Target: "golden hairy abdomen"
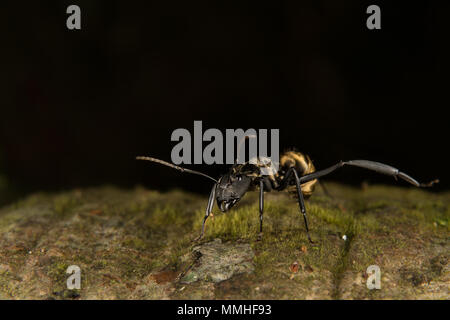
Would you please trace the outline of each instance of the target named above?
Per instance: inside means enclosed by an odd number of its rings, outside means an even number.
[[[291,167],[295,167],[299,176],[302,176],[310,173],[315,172],[315,168],[309,156],[296,151],[289,151],[284,153],[280,157],[280,167],[285,171]],[[314,190],[317,179],[316,179],[301,185],[302,192],[305,198],[309,198]],[[296,189],[295,186],[290,186],[286,189],[290,192],[296,193]]]

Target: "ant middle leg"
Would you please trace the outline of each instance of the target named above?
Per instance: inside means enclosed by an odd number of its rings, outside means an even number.
[[[291,166],[287,171],[277,190],[281,191],[285,189],[289,184],[293,174],[294,178],[297,192],[298,200],[299,207],[304,219],[305,227],[308,239],[310,243],[314,243],[311,238],[309,232],[309,228],[308,221],[306,213],[306,209],[300,183],[300,179],[295,168]]]

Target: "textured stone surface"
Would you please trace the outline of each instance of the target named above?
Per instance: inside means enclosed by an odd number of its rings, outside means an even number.
[[[213,282],[217,283],[231,278],[232,276],[244,273],[250,273],[254,271],[253,259],[254,255],[253,251],[248,243],[230,243],[224,244],[219,238],[215,240],[193,248],[193,253],[195,262],[193,266],[180,281],[183,283],[189,283],[200,280]]]
[[[314,246],[308,243],[304,229],[303,219],[294,200],[282,193],[268,193],[265,200],[264,233],[262,241],[258,241],[259,218],[257,193],[248,193],[235,208],[226,214],[216,214],[208,220],[205,237],[201,242],[193,242],[199,233],[208,197],[179,191],[164,193],[143,189],[125,190],[109,187],[85,189],[53,194],[37,193],[0,209],[0,299],[307,299],[449,299],[450,207],[450,193],[433,193],[411,188],[368,186],[361,189],[329,184],[333,200],[318,192],[306,203]],[[369,290],[366,285],[368,266],[376,264],[381,268],[381,290]],[[81,270],[81,290],[67,290],[67,267],[77,265]]]

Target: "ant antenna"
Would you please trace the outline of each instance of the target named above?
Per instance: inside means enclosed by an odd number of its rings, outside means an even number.
[[[165,161],[150,157],[142,156],[138,156],[137,155],[136,160],[143,160],[157,163],[170,167],[179,171],[184,172],[190,173],[203,176],[212,180],[217,184],[217,180],[206,174],[196,171],[180,167]]]

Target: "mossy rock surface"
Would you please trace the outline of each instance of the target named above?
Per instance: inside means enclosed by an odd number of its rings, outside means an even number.
[[[449,299],[450,211],[450,193],[435,193],[418,189],[387,186],[366,186],[361,189],[329,183],[332,199],[318,191],[306,202],[312,237],[316,244],[312,245],[307,241],[302,218],[295,200],[282,193],[266,194],[263,239],[258,241],[259,219],[257,193],[249,193],[228,214],[221,214],[215,206],[213,216],[208,220],[205,237],[201,242],[193,242],[199,233],[207,197],[176,190],[165,193],[138,188],[129,190],[107,187],[77,190],[56,194],[37,193],[0,209],[0,299]],[[368,290],[366,269],[371,265],[378,265],[381,271],[381,289]],[[81,270],[81,289],[67,290],[67,267],[77,265]]]
[[[194,247],[193,250],[193,260],[192,265],[181,279],[181,283],[191,283],[195,281],[208,281],[216,283],[227,280],[236,275],[247,273],[251,273],[255,270],[253,261],[254,255],[253,251],[249,243],[238,243],[234,242],[222,243],[221,239],[214,239],[216,240]]]

